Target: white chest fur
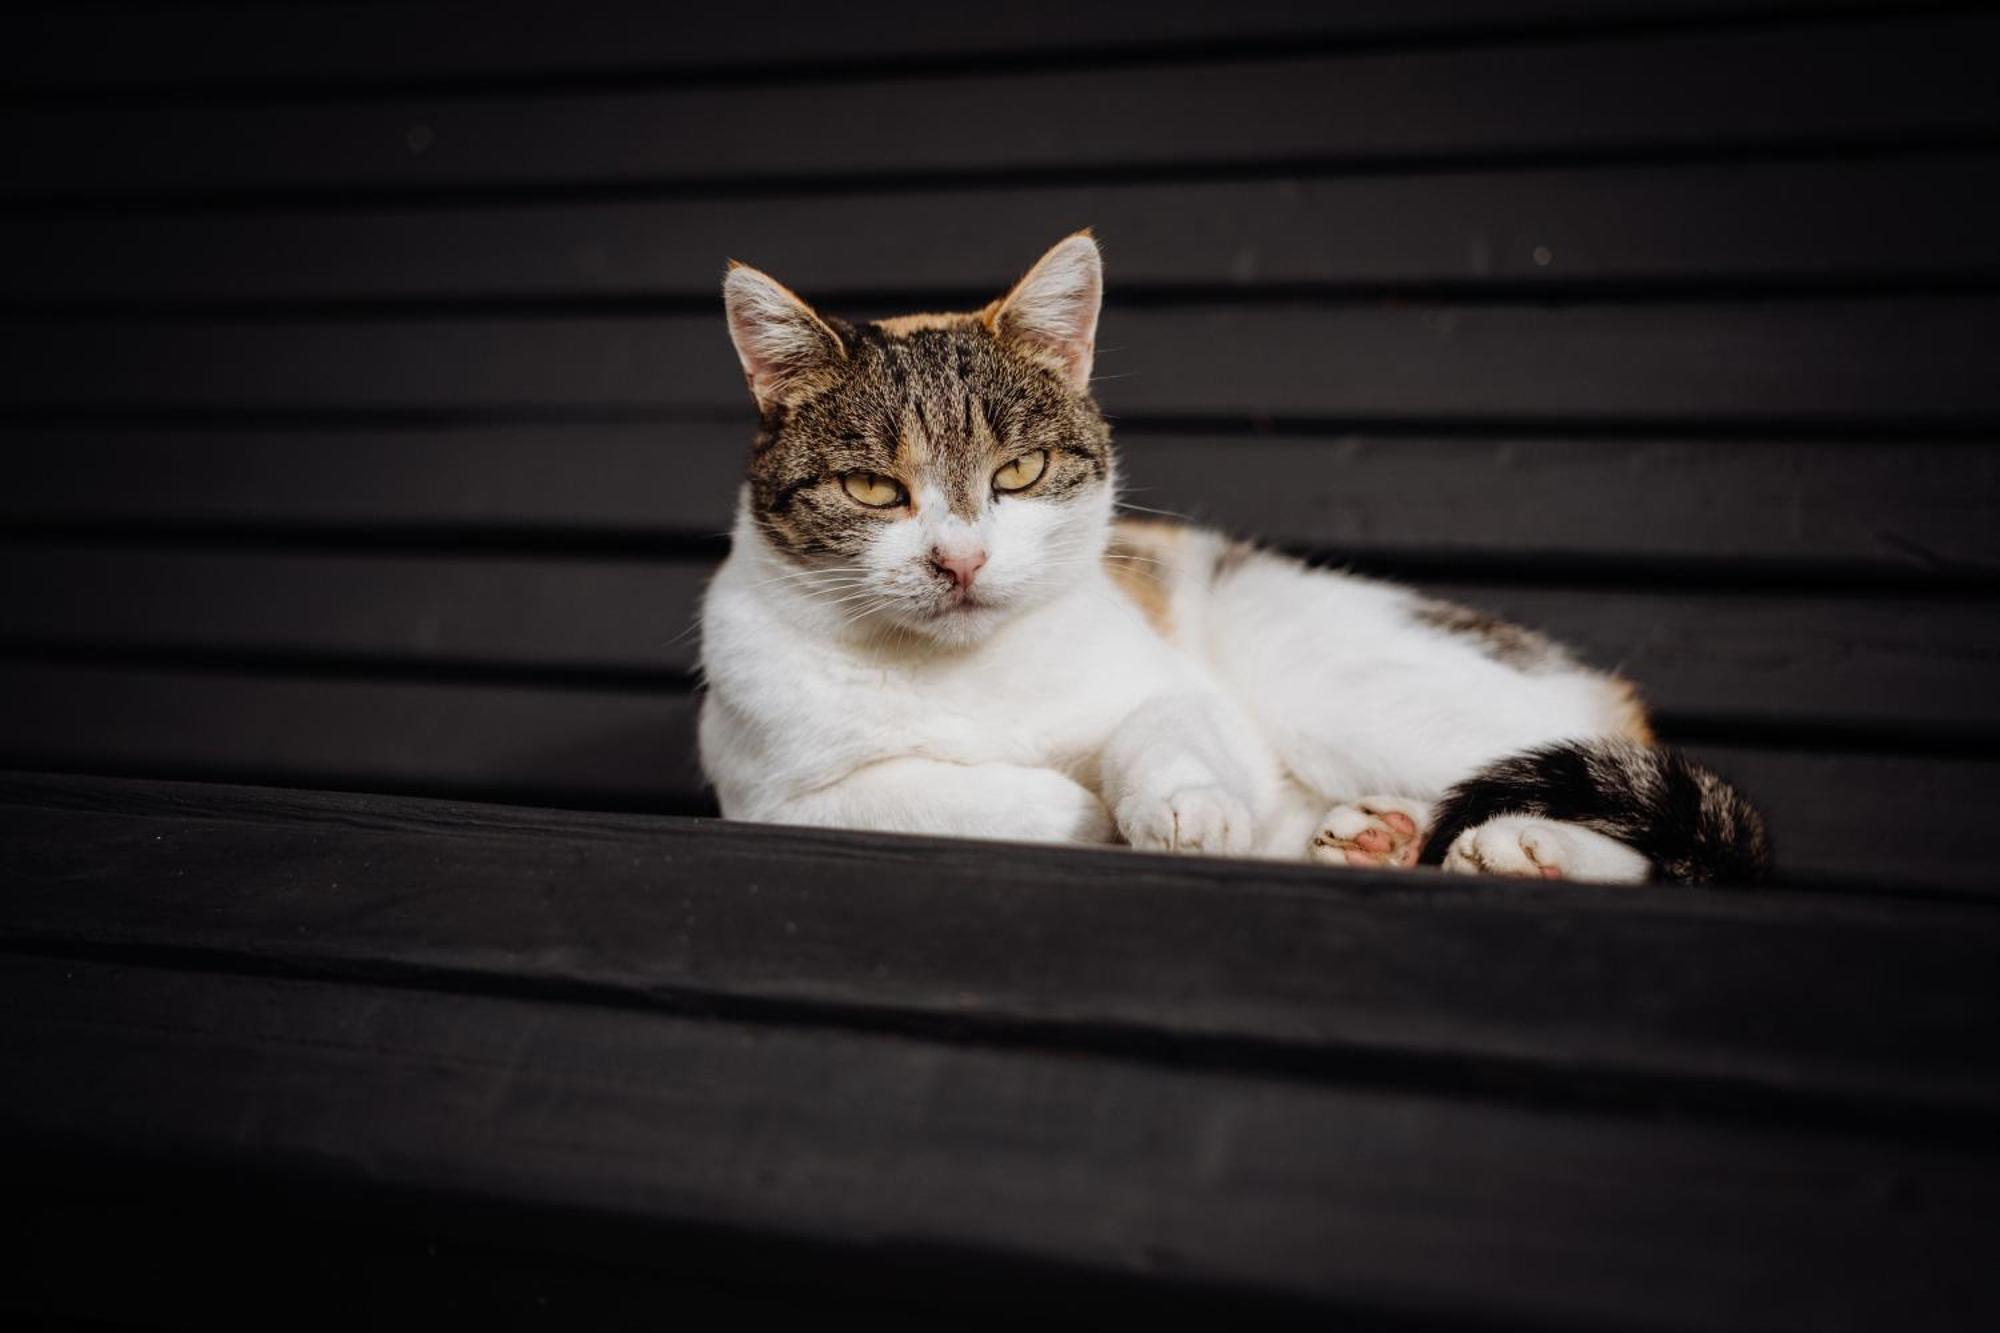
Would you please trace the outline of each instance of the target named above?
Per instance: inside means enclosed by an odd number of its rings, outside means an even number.
[[[1169,691],[1204,687],[1204,673],[1178,649],[1164,642],[1100,571],[1090,570],[1066,593],[1026,612],[974,646],[953,651],[899,636],[840,632],[839,624],[782,577],[781,563],[749,526],[740,524],[731,556],[712,581],[703,608],[703,662],[707,685],[701,735],[704,766],[729,817],[768,818],[791,801],[870,764],[905,756],[965,765],[999,763],[1057,769],[1095,788],[1095,761],[1104,741],[1139,699]]]

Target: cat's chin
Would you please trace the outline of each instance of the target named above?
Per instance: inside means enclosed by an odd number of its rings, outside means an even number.
[[[960,602],[920,614],[898,617],[898,623],[908,634],[950,648],[962,648],[971,646],[990,636],[1018,612],[1019,607],[1013,603]]]

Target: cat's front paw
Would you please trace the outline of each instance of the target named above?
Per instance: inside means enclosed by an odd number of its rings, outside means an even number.
[[[1219,785],[1183,788],[1166,795],[1134,795],[1120,803],[1116,812],[1119,829],[1129,844],[1141,850],[1218,855],[1249,855],[1255,843],[1254,819],[1248,806]]]
[[[1335,806],[1322,821],[1308,849],[1312,859],[1325,864],[1371,867],[1405,868],[1415,866],[1430,819],[1430,809],[1425,803],[1395,796],[1374,796]]]
[[[1643,854],[1605,835],[1580,826],[1530,817],[1502,817],[1460,833],[1448,850],[1441,867],[1447,872],[1524,878],[1569,879],[1607,883],[1638,883],[1648,878],[1651,866]]]

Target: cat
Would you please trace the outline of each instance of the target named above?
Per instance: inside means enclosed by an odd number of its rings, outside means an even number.
[[[911,315],[855,325],[820,313],[764,272],[732,262],[723,281],[727,324],[760,419],[726,559],[704,593],[700,759],[726,818],[1012,840],[1126,844],[1145,850],[1598,882],[1755,882],[1769,871],[1769,844],[1760,814],[1717,775],[1656,744],[1634,689],[1538,634],[1396,586],[1323,568],[1195,526],[1119,517],[1112,435],[1089,390],[1103,282],[1099,247],[1086,230],[1057,243],[1002,297],[975,313]]]

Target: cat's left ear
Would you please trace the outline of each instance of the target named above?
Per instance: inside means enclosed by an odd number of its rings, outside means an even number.
[[[1071,235],[1049,250],[1005,296],[982,312],[982,318],[997,336],[1024,354],[1057,370],[1074,393],[1088,392],[1102,292],[1102,265],[1099,249],[1088,229]]]
[[[725,305],[730,335],[760,413],[791,406],[836,381],[847,350],[838,335],[795,293],[761,271],[731,260],[724,282]]]

